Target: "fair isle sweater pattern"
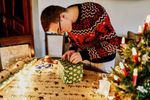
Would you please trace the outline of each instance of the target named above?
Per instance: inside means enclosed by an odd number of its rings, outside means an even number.
[[[89,2],[84,3],[75,5],[78,6],[79,10],[79,14],[77,22],[73,23],[73,29],[72,31],[68,33],[73,47],[71,47],[71,49],[75,49],[78,48],[83,60],[87,59],[93,62],[103,62],[112,60],[115,57],[116,49],[119,44],[116,34],[110,22],[109,16],[108,15],[104,8],[100,5],[95,3]]]

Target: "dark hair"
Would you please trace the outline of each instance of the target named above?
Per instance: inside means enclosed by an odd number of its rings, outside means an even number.
[[[41,23],[43,28],[45,32],[48,31],[50,23],[53,23],[51,22],[55,23],[59,22],[60,18],[60,13],[61,13],[66,11],[66,8],[58,6],[57,6],[51,5],[53,6],[49,6],[42,11],[41,18]]]

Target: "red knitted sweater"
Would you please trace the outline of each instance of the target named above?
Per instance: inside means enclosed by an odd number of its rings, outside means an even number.
[[[112,26],[108,15],[104,8],[100,5],[96,3],[90,2],[84,2],[86,3],[71,5],[74,6],[78,6],[79,12],[78,20],[74,23],[73,24],[72,29],[74,29],[70,32],[68,34],[72,44],[70,49],[79,50],[83,60],[87,59],[93,62],[99,63],[109,61],[114,59],[116,54],[116,50],[120,43],[120,41],[117,37],[115,32]]]

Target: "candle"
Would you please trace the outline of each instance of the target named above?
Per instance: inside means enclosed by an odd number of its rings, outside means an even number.
[[[148,27],[148,23],[145,22],[144,24],[144,28],[143,31],[146,32]]]
[[[143,31],[143,30],[142,26],[139,26],[138,29],[138,41],[139,43],[141,39],[141,35]]]
[[[117,75],[113,75],[115,76],[113,77],[115,82],[119,83],[120,81],[119,77]]]
[[[129,45],[125,44],[125,37],[122,37],[120,46],[122,49],[126,49],[128,46]]]
[[[150,23],[150,16],[149,14],[146,18],[146,23]]]
[[[148,27],[150,27],[150,16],[149,14],[146,18],[146,20],[144,24],[144,32],[146,32]]]
[[[139,26],[138,29],[138,34],[142,34],[143,30],[142,26]]]
[[[150,30],[150,15],[148,15],[146,19],[146,23],[148,23],[148,30]]]
[[[125,67],[124,66],[122,62],[120,62],[119,65],[125,76],[129,75],[128,74],[128,72],[127,72]]]
[[[125,44],[125,37],[122,37],[121,44]]]
[[[139,63],[138,62],[138,57],[136,49],[133,47],[132,50],[132,59],[135,64]]]
[[[133,74],[132,81],[133,86],[136,86],[138,73],[138,69],[136,68],[133,70]]]

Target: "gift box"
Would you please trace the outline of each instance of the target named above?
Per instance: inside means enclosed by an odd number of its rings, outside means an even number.
[[[59,66],[59,70],[58,68],[60,77],[63,81],[63,83],[68,84],[76,83],[82,81],[83,75],[83,64],[82,63],[74,64],[70,63],[69,61],[65,61],[59,60],[59,64],[58,62]]]

